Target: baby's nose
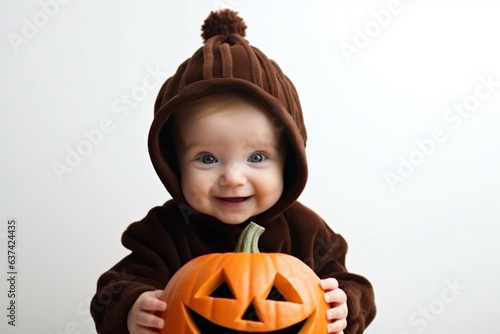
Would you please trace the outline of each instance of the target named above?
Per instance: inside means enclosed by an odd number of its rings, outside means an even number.
[[[236,165],[229,165],[223,171],[219,179],[220,185],[223,186],[233,187],[242,185],[246,183],[246,178],[241,168]]]

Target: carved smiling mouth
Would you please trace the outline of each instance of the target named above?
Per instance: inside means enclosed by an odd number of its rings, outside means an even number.
[[[189,309],[192,317],[197,327],[202,334],[255,334],[255,331],[251,332],[247,332],[224,327],[218,325],[205,318],[193,310]],[[273,331],[269,332],[260,332],[258,333],[275,334],[298,334],[304,325],[307,319],[306,319],[296,324],[283,329]]]

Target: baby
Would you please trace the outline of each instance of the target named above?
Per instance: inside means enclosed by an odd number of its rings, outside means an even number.
[[[306,184],[307,168],[305,151],[306,133],[299,101],[293,84],[281,71],[278,65],[244,39],[246,25],[234,12],[226,10],[210,14],[203,27],[204,46],[180,66],[177,71],[161,88],[155,106],[155,116],[150,130],[149,145],[153,165],[172,198],[161,207],[153,208],[144,219],[129,226],[122,236],[123,245],[131,250],[130,254],[101,276],[90,308],[99,333],[155,333],[169,326],[156,314],[169,308],[160,298],[162,291],[174,273],[191,259],[206,254],[233,251],[240,233],[251,220],[266,228],[258,243],[262,252],[279,252],[293,255],[311,267],[321,279],[320,283],[330,308],[325,315],[330,321],[324,333],[362,333],[376,315],[372,286],[365,278],[348,272],[345,267],[347,244],[341,236],[333,232],[319,216],[296,200]]]

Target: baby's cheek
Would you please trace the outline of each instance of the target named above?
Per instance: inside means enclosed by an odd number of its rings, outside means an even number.
[[[207,200],[206,196],[203,195],[203,192],[198,191],[194,189],[190,191],[189,190],[189,194],[186,198],[191,207],[198,211],[204,211],[208,204],[207,205]]]

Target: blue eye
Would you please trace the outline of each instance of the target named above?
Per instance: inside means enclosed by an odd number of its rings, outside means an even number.
[[[248,161],[252,163],[258,163],[262,162],[265,158],[263,154],[259,153],[255,153],[257,154],[253,154],[249,157]]]
[[[217,159],[213,156],[209,154],[203,154],[199,159],[202,163],[207,164],[212,164],[217,162]]]

